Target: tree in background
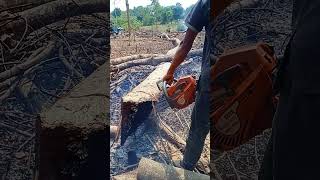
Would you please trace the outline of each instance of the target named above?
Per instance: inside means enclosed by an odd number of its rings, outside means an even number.
[[[128,30],[129,34],[129,44],[130,46],[131,33],[130,20],[129,9],[130,11],[129,7],[129,3],[128,0],[124,0],[126,1],[126,5],[127,17]]]
[[[173,19],[178,21],[179,20],[183,18],[184,16],[184,9],[181,4],[182,3],[177,3],[176,6],[173,7]]]
[[[161,6],[158,0],[150,0],[150,4],[146,6],[142,6],[134,7],[133,9],[129,9],[128,13],[122,11],[118,8],[115,8],[111,13],[111,20],[115,26],[122,27],[129,31],[129,26],[134,30],[138,30],[142,26],[152,26],[160,24],[164,25],[168,24],[172,29],[178,22],[178,25],[182,23],[181,21],[192,9],[194,5],[192,5],[184,10],[180,2],[175,5],[171,6]],[[128,24],[128,18],[130,22]],[[171,23],[174,22],[174,24]],[[129,18],[128,16],[129,13]],[[183,28],[178,28],[181,29]]]
[[[121,16],[121,9],[119,8],[115,8],[111,13],[112,16],[116,18]]]
[[[159,19],[159,20],[161,23],[162,24],[167,24],[173,21],[173,9],[170,7],[163,7],[161,11],[161,15]]]

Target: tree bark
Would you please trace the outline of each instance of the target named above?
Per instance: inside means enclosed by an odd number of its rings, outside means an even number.
[[[108,72],[108,64],[105,63],[89,76],[72,89],[69,94],[61,98],[52,106],[43,110],[40,114],[36,129],[37,137],[37,142],[39,142],[36,147],[39,151],[38,155],[40,165],[38,170],[39,176],[39,180],[54,178],[64,180],[72,179],[70,174],[66,175],[61,173],[61,168],[66,165],[66,158],[75,155],[67,149],[68,145],[81,142],[88,146],[88,157],[87,161],[89,166],[88,168],[82,166],[81,174],[88,174],[88,177],[82,179],[97,179],[93,177],[100,175],[99,179],[108,175],[103,167],[106,163],[107,141],[109,137],[109,130],[108,128],[109,120],[108,116],[109,112],[109,99],[108,95],[109,83],[106,75]]]
[[[172,60],[173,56],[169,55],[160,55],[158,56],[149,58],[133,60],[133,61],[126,62],[113,66],[111,66],[111,71],[115,72],[116,71],[121,71],[125,69],[130,68],[134,66],[145,65],[149,65],[156,66],[163,62],[169,62]],[[202,56],[202,49],[198,49],[190,51],[186,58],[190,58],[196,56]]]
[[[210,180],[210,176],[208,176],[203,174],[197,173],[183,169],[159,163],[149,159],[143,158],[142,157],[139,164],[137,176],[137,180],[151,180],[155,179],[160,180],[168,180],[166,179],[177,180],[181,179],[188,180],[195,180],[193,179],[202,180]]]
[[[135,55],[127,56],[113,59],[109,60],[111,61],[111,65],[116,65],[124,63],[130,61],[138,59],[152,58],[153,57],[158,56],[158,54],[137,54],[139,55]]]
[[[53,51],[55,47],[55,42],[49,42],[48,46],[37,49],[25,62],[15,66],[12,68],[8,70],[1,73],[0,74],[0,81],[2,81],[14,76],[20,73],[25,71],[31,67],[37,64],[42,60],[49,56]]]
[[[35,30],[58,21],[62,20],[69,17],[76,16],[84,14],[89,14],[103,12],[107,13],[107,8],[109,5],[108,1],[102,0],[79,0],[75,1],[71,0],[56,0],[36,7],[31,9],[26,10],[22,12],[17,13],[17,19],[3,27],[1,27],[0,34],[7,33],[21,33],[25,31],[26,23],[30,26]]]
[[[159,66],[142,82],[137,86],[130,92],[122,98],[121,107],[121,117],[119,133],[121,133],[121,145],[124,144],[128,136],[132,134],[140,124],[142,124],[152,111],[152,102],[156,102],[160,95],[160,91],[157,87],[156,83],[160,80],[168,69],[169,69],[170,63],[166,63]]]
[[[54,1],[55,0],[0,0],[0,12],[3,11],[1,12],[8,10],[12,12],[17,12],[32,8],[40,5],[43,4]]]
[[[127,17],[128,25],[129,39],[129,44],[130,46],[131,37],[131,33],[130,18],[129,12],[130,8],[129,10],[129,4],[128,0],[126,0],[126,9]]]

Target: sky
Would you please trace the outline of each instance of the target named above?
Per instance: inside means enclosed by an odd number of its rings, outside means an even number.
[[[169,6],[174,5],[179,2],[180,3],[181,3],[184,9],[185,9],[191,5],[196,3],[198,1],[196,0],[159,0],[160,5],[165,6]],[[125,0],[110,0],[110,11],[113,11],[115,7],[119,8],[124,11],[125,9],[126,11]],[[151,0],[129,0],[129,8],[132,9],[134,8],[132,7],[142,6],[146,6],[151,4]]]

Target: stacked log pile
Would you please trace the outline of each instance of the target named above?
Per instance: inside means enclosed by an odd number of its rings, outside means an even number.
[[[78,1],[46,0],[21,0],[15,1],[1,0],[0,11],[0,105],[1,112],[0,116],[0,174],[2,179],[31,179],[35,176],[34,169],[38,169],[36,159],[36,141],[40,129],[36,125],[39,120],[38,114],[50,107],[69,93],[78,83],[83,81],[99,67],[105,63],[110,50],[108,37],[109,21],[107,10],[108,2],[98,0],[90,1],[82,0]],[[74,159],[70,159],[59,169],[59,173],[67,175],[79,176],[80,164],[87,162],[87,145],[78,142],[67,145],[68,151],[72,153]],[[82,98],[71,98],[78,101]]]

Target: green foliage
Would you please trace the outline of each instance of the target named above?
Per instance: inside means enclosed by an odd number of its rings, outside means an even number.
[[[159,0],[150,0],[150,4],[146,6],[141,6],[135,7],[129,11],[130,17],[130,23],[133,29],[141,28],[139,27],[143,26],[147,26],[160,25],[172,24],[172,22],[178,22],[186,16],[192,9],[193,5],[189,7],[185,10],[179,2],[173,6],[169,6],[165,7],[160,5]],[[115,8],[111,13],[111,21],[117,26],[123,27],[123,28],[127,29],[127,25],[126,12],[122,11],[118,8]],[[184,28],[182,24],[177,30],[181,30]]]
[[[111,13],[113,17],[117,17],[121,16],[121,9],[119,8],[115,8]]]
[[[183,22],[179,22],[177,26],[177,31],[183,32],[186,31],[187,27]]]
[[[128,30],[128,24],[127,17],[125,13],[122,13],[120,17],[112,17],[111,22],[112,20],[113,25],[117,27],[121,27],[125,29],[126,30]],[[135,30],[139,29],[142,25],[142,23],[137,19],[138,18],[134,16],[130,16],[130,25],[133,30]]]
[[[175,20],[179,20],[183,18],[184,16],[184,9],[180,3],[177,3],[175,7],[173,7],[173,19]]]

